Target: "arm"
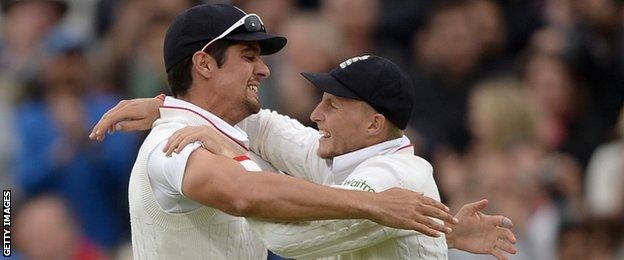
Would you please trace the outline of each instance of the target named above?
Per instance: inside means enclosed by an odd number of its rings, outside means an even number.
[[[251,143],[251,149],[259,154],[265,159],[271,162],[275,167],[292,175],[319,183],[323,181],[323,174],[327,174],[325,161],[316,156],[314,146],[318,139],[318,134],[315,129],[305,127],[297,121],[267,110],[262,110],[257,114],[249,117],[239,124],[249,135]],[[121,101],[114,107],[105,113],[93,128],[88,138],[99,141],[104,140],[106,132],[111,133],[115,131],[140,131],[150,129],[154,121],[160,116],[158,108],[163,105],[165,97],[160,96],[155,98],[144,98]],[[276,147],[296,147],[298,149],[280,149]],[[217,140],[222,137],[215,133],[213,140]],[[214,142],[209,139],[205,139],[204,145]],[[289,138],[271,138],[278,136],[282,137],[286,136]]]
[[[162,95],[154,98],[141,98],[129,100],[122,100],[114,107],[107,111],[93,128],[89,136],[91,140],[103,141],[105,137],[105,132],[112,133],[115,131],[122,131],[126,132],[147,130],[151,128],[154,121],[160,117],[159,108],[164,103],[164,98]]]
[[[286,221],[296,221],[326,219],[340,219],[355,218],[368,219],[381,224],[398,228],[421,230],[431,235],[436,235],[436,230],[447,231],[444,227],[438,224],[434,225],[420,221],[428,214],[452,223],[452,217],[446,213],[442,204],[436,203],[418,193],[405,190],[393,189],[377,194],[326,187],[291,177],[272,173],[258,174],[249,173],[236,162],[226,157],[215,155],[203,149],[198,149],[190,155],[182,185],[184,195],[198,202],[221,210],[231,215]]]
[[[252,219],[248,219],[251,226],[269,249],[281,255],[294,258],[311,257],[321,257],[340,254],[373,246],[386,240],[397,237],[412,236],[418,236],[418,239],[410,239],[407,246],[416,250],[423,250],[431,253],[447,250],[443,240],[425,237],[421,234],[389,228],[366,220],[339,220],[317,221],[289,224],[264,222]],[[370,159],[356,168],[342,184],[336,187],[344,189],[368,191],[369,194],[381,193],[393,187],[410,188],[433,185],[433,187],[424,190],[426,196],[433,197],[433,192],[437,192],[432,178],[428,179],[423,177],[431,174],[431,167],[422,163],[414,166],[412,180],[408,180],[396,169],[404,167],[398,162],[387,158],[383,159]],[[425,218],[420,221],[437,224],[433,219]]]
[[[318,144],[319,135],[318,131],[310,127],[306,127],[296,120],[269,110],[262,110],[258,113],[250,116],[238,124],[249,136],[250,144],[250,149],[261,156],[264,160],[268,161],[276,168],[293,176],[322,184],[331,176],[328,161],[317,156],[316,152]]]

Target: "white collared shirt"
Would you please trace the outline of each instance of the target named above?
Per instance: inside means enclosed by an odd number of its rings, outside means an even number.
[[[201,146],[201,142],[196,142],[183,148],[179,154],[173,153],[171,157],[167,157],[163,151],[167,143],[168,139],[164,139],[159,144],[150,154],[148,160],[148,175],[156,200],[164,211],[168,213],[182,213],[191,211],[202,206],[202,205],[184,196],[182,189],[182,183],[188,158],[193,151]],[[249,142],[247,135],[242,129],[237,126],[232,126],[217,116],[195,105],[188,102],[167,96],[160,110],[161,117],[157,123],[169,123],[173,121],[180,124],[193,125],[197,125],[196,122],[185,122],[177,115],[192,113],[200,117],[205,120],[204,124],[210,124],[226,136],[232,141],[235,142],[247,150]]]
[[[265,160],[269,161],[278,169],[296,177],[303,178],[314,182],[339,188],[375,192],[380,192],[393,187],[397,187],[425,193],[423,194],[440,202],[439,193],[433,177],[433,169],[427,161],[414,155],[408,138],[404,136],[400,138],[384,142],[336,157],[332,160],[319,158],[317,153],[320,135],[315,129],[305,127],[295,120],[267,110],[261,110],[258,114],[252,115],[238,124],[249,136],[251,150],[257,153]],[[274,223],[248,219],[251,226],[266,246],[274,252],[287,257],[296,258],[369,259],[447,259],[447,250],[445,237],[431,238],[417,232],[388,228],[367,220],[332,220],[291,223]]]

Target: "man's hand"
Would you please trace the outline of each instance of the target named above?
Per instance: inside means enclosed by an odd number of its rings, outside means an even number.
[[[372,220],[382,225],[396,228],[414,230],[432,237],[439,237],[441,232],[448,233],[453,230],[433,220],[432,218],[438,219],[450,223],[455,224],[459,221],[447,212],[450,210],[443,204],[419,193],[398,188],[392,188],[377,194],[377,205],[381,205],[379,211],[374,211],[379,218]]]
[[[211,126],[187,126],[175,132],[169,139],[163,151],[169,157],[173,152],[178,153],[187,145],[197,141],[201,142],[203,148],[215,154],[232,158],[236,156],[247,154],[247,151],[230,141],[228,141],[224,135],[218,132]]]
[[[139,99],[125,100],[121,101],[114,107],[108,111],[102,116],[97,124],[93,128],[89,136],[90,139],[100,141],[104,140],[105,136],[105,132],[112,133],[115,131],[140,131],[150,129],[153,123],[159,116],[159,107],[163,104],[163,100],[159,98],[137,98]]]
[[[513,245],[517,241],[511,230],[513,225],[509,219],[503,216],[493,216],[484,214],[479,212],[487,207],[488,201],[484,199],[477,202],[464,205],[455,216],[459,219],[459,223],[455,225],[449,225],[454,229],[451,233],[447,235],[447,241],[449,248],[454,248],[473,253],[482,254],[490,254],[494,256],[498,259],[508,259],[505,253],[516,254],[516,249]]]

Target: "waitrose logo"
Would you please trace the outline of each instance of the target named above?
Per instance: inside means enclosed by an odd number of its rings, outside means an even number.
[[[362,190],[370,192],[375,192],[375,191],[370,185],[366,183],[366,180],[358,179],[347,179],[349,180],[345,180],[342,185],[361,189]]]

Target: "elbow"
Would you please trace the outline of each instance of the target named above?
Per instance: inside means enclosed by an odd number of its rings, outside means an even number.
[[[236,194],[231,196],[224,208],[224,212],[231,215],[239,217],[248,217],[252,215],[252,206],[253,202],[248,198],[244,195],[240,194]]]

